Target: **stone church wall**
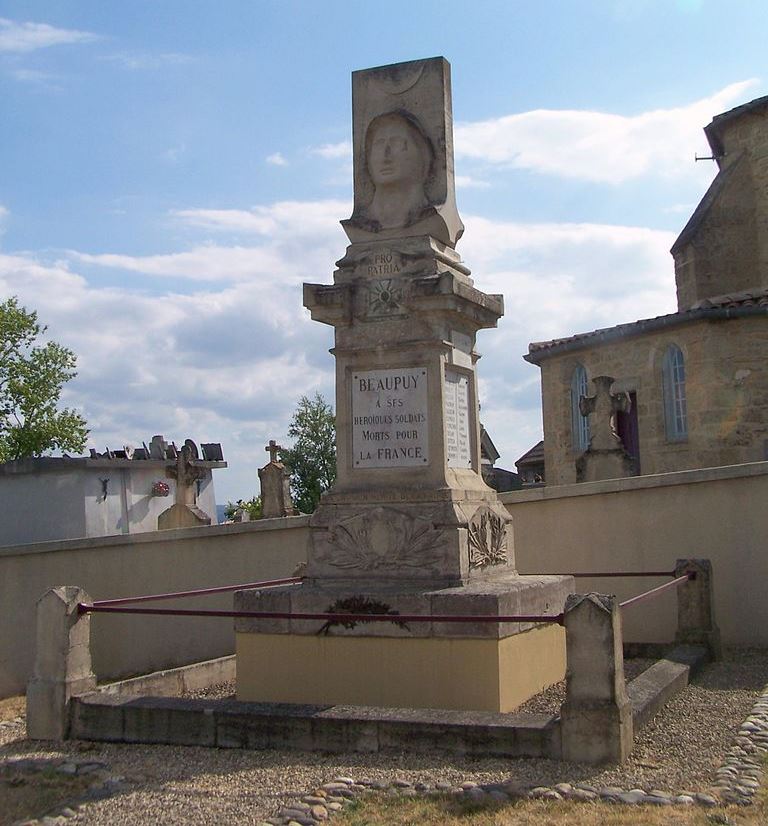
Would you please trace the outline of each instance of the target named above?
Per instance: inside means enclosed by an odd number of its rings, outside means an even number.
[[[590,380],[599,374],[615,377],[614,391],[634,391],[637,395],[641,474],[650,474],[759,461],[765,459],[768,436],[768,365],[762,355],[768,347],[768,326],[762,316],[715,321],[701,320],[638,336],[625,338],[547,358],[541,361],[546,481],[549,486],[576,482],[575,462],[578,454],[574,449],[571,420],[571,380],[577,364],[583,365]],[[688,436],[686,441],[670,441],[666,434],[662,380],[662,362],[666,348],[672,344],[679,346],[685,358]]]

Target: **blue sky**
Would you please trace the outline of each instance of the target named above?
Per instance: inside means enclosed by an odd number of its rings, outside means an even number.
[[[702,128],[715,114],[768,93],[765,40],[768,5],[760,0],[724,4],[702,0],[619,0],[556,2],[340,2],[176,2],[4,2],[0,2],[0,299],[15,294],[49,326],[49,334],[78,353],[80,375],[67,386],[64,400],[88,418],[91,446],[138,444],[159,432],[174,440],[221,441],[231,468],[215,476],[219,501],[255,493],[267,439],[284,439],[298,397],[318,391],[332,398],[332,329],[311,322],[301,305],[301,282],[328,282],[347,241],[337,222],[351,213],[350,72],[356,69],[442,54],[452,63],[458,202],[467,230],[458,247],[481,290],[504,293],[508,312],[497,329],[479,334],[482,416],[508,467],[541,436],[539,372],[521,360],[531,342],[674,311],[674,272],[668,249],[715,173],[712,162],[693,163],[694,153],[709,154]]]

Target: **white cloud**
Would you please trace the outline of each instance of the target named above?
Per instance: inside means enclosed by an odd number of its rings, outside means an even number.
[[[168,148],[161,154],[164,160],[174,165],[180,163],[186,153],[186,144],[182,143]]]
[[[348,201],[334,200],[321,201],[284,201],[265,206],[256,205],[250,210],[226,209],[222,210],[202,209],[177,210],[171,214],[191,226],[222,232],[247,232],[283,238],[295,237],[297,230],[297,222],[300,222],[301,234],[322,235],[336,228],[340,216],[349,212],[351,205]]]
[[[69,255],[80,264],[118,269],[147,275],[189,279],[193,281],[254,282],[265,284],[277,279],[296,284],[310,272],[322,272],[329,269],[343,244],[343,234],[338,225],[338,216],[350,212],[348,202],[330,200],[315,202],[279,202],[269,206],[258,206],[250,210],[224,210],[192,209],[175,211],[171,215],[191,228],[216,233],[265,236],[262,243],[245,245],[199,244],[185,251],[145,256],[109,253],[94,254],[73,250]]]
[[[649,174],[666,176],[692,173],[694,151],[707,149],[701,126],[710,120],[713,112],[720,112],[742,101],[747,91],[758,83],[755,78],[729,85],[712,95],[677,108],[655,110],[632,116],[586,111],[554,110],[535,110],[474,123],[458,123],[455,129],[455,150],[457,157],[570,178],[603,183],[618,183]]]
[[[171,65],[182,65],[192,62],[192,57],[186,54],[174,52],[159,53],[119,52],[101,57],[102,60],[115,63],[128,70],[134,71],[159,69]]]
[[[349,213],[349,202],[341,201],[281,202],[245,210],[186,209],[172,214],[185,231],[198,236],[190,249],[150,256],[74,253],[68,262],[46,263],[28,255],[0,255],[0,298],[16,294],[50,326],[50,335],[79,354],[79,376],[68,386],[64,403],[81,406],[93,431],[92,444],[98,448],[139,442],[160,431],[173,439],[222,442],[231,469],[215,478],[221,501],[257,491],[256,468],[263,463],[263,446],[269,438],[283,439],[298,397],[319,390],[329,399],[333,392],[332,328],[311,322],[302,306],[302,281],[331,282],[332,262],[342,254],[346,242],[336,220]],[[483,330],[478,336],[482,418],[502,454],[501,465],[508,467],[541,436],[538,370],[521,360],[530,341],[559,337],[674,310],[674,273],[668,250],[674,236],[645,228],[597,224],[511,223],[470,215],[460,249],[481,290],[505,295],[506,313],[497,330]],[[132,287],[102,287],[98,281],[99,268],[116,268],[159,278],[176,277],[172,291],[149,296]],[[200,244],[200,233],[219,235],[217,244]],[[241,235],[249,235],[247,244],[226,242]]]
[[[456,187],[461,189],[473,188],[488,189],[491,185],[489,182],[466,175],[455,175],[455,181]]]
[[[288,162],[280,152],[276,152],[266,157],[266,162],[272,165],[281,166],[287,166]]]
[[[216,474],[217,487],[226,499],[256,491],[256,467],[263,463],[263,446],[268,438],[285,438],[288,422],[299,396],[319,389],[329,396],[332,369],[330,331],[310,321],[301,306],[301,287],[277,280],[269,284],[246,283],[187,294],[172,292],[159,296],[146,296],[130,288],[100,287],[70,269],[66,263],[45,263],[30,255],[0,255],[0,301],[13,294],[28,308],[37,310],[52,339],[72,348],[78,356],[78,377],[66,386],[62,401],[83,411],[92,431],[88,442],[99,449],[139,443],[160,432],[178,441],[189,436],[198,441],[221,441],[232,468],[228,492],[226,475]]]
[[[61,90],[61,86],[56,81],[56,76],[50,73],[38,70],[30,69],[21,68],[12,70],[11,74],[14,79],[21,82],[53,90]]]
[[[24,22],[22,23],[0,17],[0,53],[26,53],[56,45],[90,42],[99,38],[95,34],[79,30],[61,29],[42,23]]]
[[[352,156],[352,145],[350,141],[343,141],[338,143],[330,143],[311,148],[310,153],[326,159],[334,160],[336,159],[351,160]]]

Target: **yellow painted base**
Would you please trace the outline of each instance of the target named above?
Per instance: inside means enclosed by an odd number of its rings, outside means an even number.
[[[247,701],[361,705],[386,707],[433,708],[509,712],[548,686],[564,679],[566,662],[564,628],[551,624],[500,640],[484,639],[403,638],[236,633],[237,677],[237,699]]]

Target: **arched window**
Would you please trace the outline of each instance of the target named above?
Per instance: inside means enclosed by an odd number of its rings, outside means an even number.
[[[571,381],[571,407],[572,429],[572,440],[574,452],[584,452],[589,444],[590,435],[589,430],[589,421],[587,417],[582,416],[579,407],[580,398],[587,395],[587,374],[585,368],[578,364],[573,373]]]
[[[688,435],[687,422],[686,393],[684,356],[680,348],[673,344],[668,347],[664,355],[662,365],[662,380],[666,436],[669,441],[685,441]]]

